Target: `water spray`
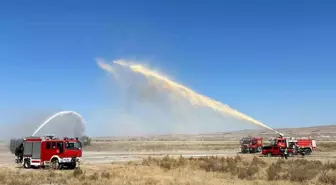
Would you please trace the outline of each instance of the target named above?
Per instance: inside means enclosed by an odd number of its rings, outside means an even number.
[[[155,85],[158,85],[158,82],[161,82],[163,87],[168,90],[176,93],[185,98],[194,106],[201,106],[210,108],[222,114],[222,115],[227,114],[232,116],[249,122],[267,129],[271,130],[282,136],[284,135],[268,126],[232,108],[228,106],[196,92],[187,87],[180,84],[171,80],[165,76],[151,70],[139,64],[132,64],[125,60],[115,60],[114,64],[131,69],[133,72],[141,74],[151,80],[155,80]],[[111,73],[114,73],[114,70],[112,66],[101,61],[97,62],[99,67]]]
[[[82,124],[86,123],[85,122],[81,115],[79,113],[72,111],[63,111],[59,112],[51,116],[42,123],[35,131],[32,135],[32,136],[36,136],[34,135],[37,134],[39,131],[40,130],[53,119],[59,116],[68,115],[70,114],[71,116],[71,114],[74,115],[79,118]]]

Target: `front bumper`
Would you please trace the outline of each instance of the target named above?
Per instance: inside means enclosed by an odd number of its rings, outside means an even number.
[[[72,163],[73,162],[72,158],[61,158],[59,162],[60,163]]]
[[[80,158],[61,158],[59,162],[62,163],[73,163],[80,164],[81,161]]]

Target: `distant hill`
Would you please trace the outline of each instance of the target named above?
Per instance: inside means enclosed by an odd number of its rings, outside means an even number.
[[[177,134],[155,135],[149,136],[127,137],[96,137],[92,139],[95,140],[143,140],[141,141],[148,140],[205,140],[203,141],[210,140],[238,140],[243,137],[252,136],[259,136],[265,138],[275,137],[278,135],[274,132],[269,130],[260,129],[262,130],[244,130],[229,132],[208,133],[198,134]],[[281,128],[276,130],[288,137],[311,137],[318,140],[336,140],[336,125],[327,125],[323,126],[304,127],[298,128]]]
[[[250,136],[261,137],[266,138],[275,137],[278,135],[274,132],[269,130],[265,130],[244,130],[229,132],[206,133],[200,134],[174,134],[158,135],[146,136],[114,137],[96,137],[92,140],[100,141],[104,140],[108,141],[115,140],[139,140],[143,141],[148,140],[158,140],[156,141],[165,140],[163,141],[171,140],[169,141],[176,140],[205,140],[203,141],[210,140],[238,140],[244,137]],[[281,128],[276,130],[288,137],[311,137],[317,140],[336,140],[336,125],[327,125],[323,126],[306,127],[296,128]]]
[[[314,138],[318,140],[336,140],[336,125],[327,125],[323,126],[304,127],[298,128],[285,128],[275,129],[286,136],[291,137],[310,137]],[[277,136],[275,132],[268,130],[241,130],[243,131],[239,131],[227,133],[221,133],[225,135],[226,135],[227,139],[231,137],[231,139],[244,137],[249,135],[254,136],[270,137],[274,137]]]

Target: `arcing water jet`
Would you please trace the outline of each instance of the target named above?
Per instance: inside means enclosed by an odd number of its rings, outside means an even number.
[[[37,134],[40,130],[41,129],[53,119],[59,116],[67,115],[70,114],[74,115],[80,119],[82,125],[83,124],[84,124],[85,121],[84,120],[80,114],[76,112],[72,111],[63,111],[59,112],[51,116],[42,123],[35,131],[32,135],[32,136],[36,136],[34,135]]]
[[[223,115],[227,114],[232,116],[249,122],[259,126],[273,131],[281,135],[281,133],[258,121],[228,106],[203,95],[197,93],[189,88],[175,82],[166,77],[143,66],[139,64],[132,64],[125,60],[115,60],[114,63],[123,67],[130,68],[133,72],[142,74],[149,79],[155,81],[155,85],[161,83],[162,87],[170,91],[178,94],[183,97],[187,100],[194,106],[201,106],[210,108],[222,114]],[[110,64],[107,64],[100,61],[97,63],[99,67],[111,73],[115,72]]]

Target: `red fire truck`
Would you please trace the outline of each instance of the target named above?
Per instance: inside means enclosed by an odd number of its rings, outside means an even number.
[[[55,169],[60,169],[64,167],[69,169],[73,169],[79,167],[80,161],[80,157],[82,157],[82,145],[78,138],[69,138],[59,139],[52,136],[46,136],[44,137],[30,137],[24,138],[22,143],[15,149],[15,154],[17,158],[16,162],[22,164],[24,168],[37,167],[44,167],[49,166]],[[11,142],[11,144],[16,142]]]
[[[280,137],[269,140],[271,141],[271,146],[277,146],[281,148],[285,148],[285,147],[293,149],[298,149],[298,148],[304,151],[307,155],[311,154],[312,151],[316,150],[317,146],[316,145],[316,140],[312,139],[304,138],[295,138],[283,137]]]
[[[242,153],[252,153],[261,152],[262,150],[263,142],[263,138],[257,137],[246,137],[248,138],[243,138],[240,140],[241,150]]]
[[[264,146],[261,153],[263,155],[265,155],[269,157],[274,156],[279,156],[283,154],[283,152],[279,146],[275,145],[273,146]],[[288,151],[288,156],[291,157],[294,155],[294,151],[296,150],[289,148]]]

